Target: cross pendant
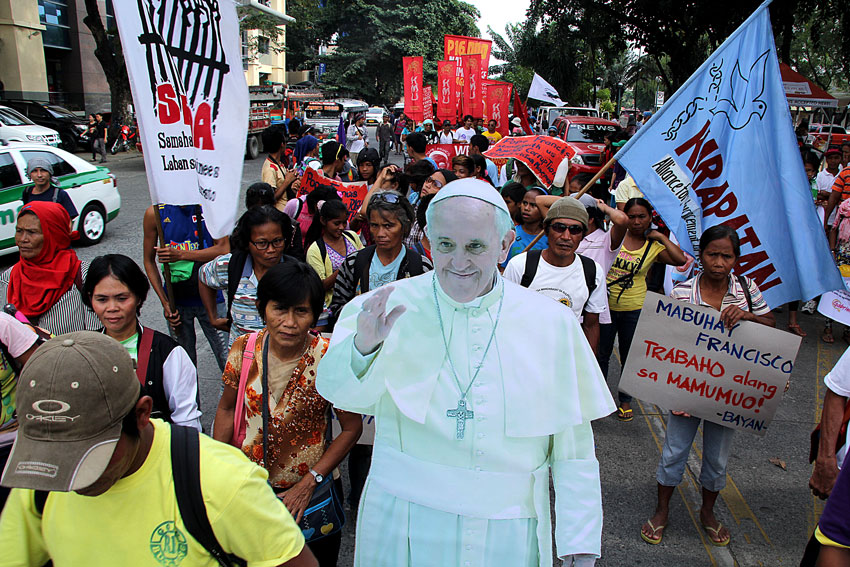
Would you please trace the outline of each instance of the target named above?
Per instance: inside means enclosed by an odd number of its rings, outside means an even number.
[[[446,415],[450,418],[454,418],[457,420],[456,439],[463,439],[465,431],[465,421],[474,418],[474,413],[471,409],[467,409],[466,401],[463,399],[458,400],[458,405],[456,409],[448,409]]]

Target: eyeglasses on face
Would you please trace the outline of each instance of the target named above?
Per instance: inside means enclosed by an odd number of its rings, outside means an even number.
[[[277,238],[270,241],[266,240],[254,241],[249,241],[259,250],[266,250],[270,246],[275,249],[283,248],[285,242],[285,238]]]
[[[426,184],[430,184],[434,186],[438,189],[440,189],[443,187],[443,183],[437,180],[432,177],[430,177],[423,183]]]
[[[559,234],[568,231],[572,235],[578,235],[584,233],[584,227],[581,225],[568,225],[564,223],[555,222],[550,225],[550,229],[554,232]]]

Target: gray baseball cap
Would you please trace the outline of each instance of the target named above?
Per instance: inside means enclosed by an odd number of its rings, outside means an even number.
[[[123,419],[137,403],[141,389],[131,359],[122,344],[103,334],[89,331],[80,331],[52,338],[37,349],[24,367],[17,386],[17,412],[20,425],[15,443],[0,482],[3,486],[66,492],[86,488],[99,479],[108,465],[121,434]]]

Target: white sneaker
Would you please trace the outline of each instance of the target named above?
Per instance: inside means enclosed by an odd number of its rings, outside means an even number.
[[[802,306],[801,311],[805,313],[812,314],[813,314],[816,308],[817,304],[818,303],[814,300],[809,300]]]

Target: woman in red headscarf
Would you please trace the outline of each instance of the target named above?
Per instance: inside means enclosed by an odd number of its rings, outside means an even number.
[[[0,274],[0,301],[13,305],[33,323],[56,335],[81,330],[98,330],[102,326],[96,316],[83,302],[81,290],[89,265],[81,261],[71,249],[70,217],[65,209],[56,203],[35,201],[25,205],[19,213],[15,233],[15,244],[19,247],[20,261]]]

